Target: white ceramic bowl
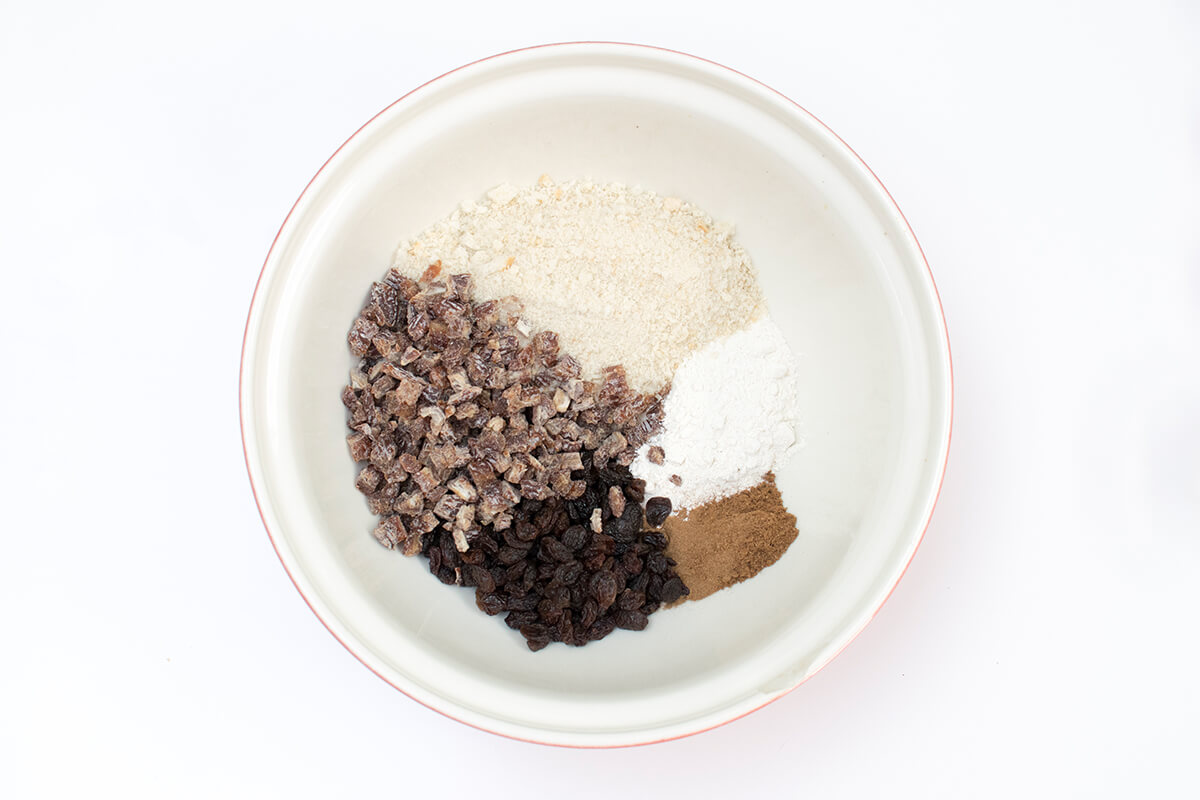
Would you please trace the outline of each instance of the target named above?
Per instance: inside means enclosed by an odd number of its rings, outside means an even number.
[[[899,579],[923,535],[939,490],[949,443],[952,397],[948,343],[936,290],[918,244],[895,203],[863,162],[829,129],[783,96],[734,71],[691,56],[642,46],[585,43],[529,48],[473,63],[426,84],[385,109],[349,139],[320,170],[289,213],[268,255],[249,313],[242,362],[241,407],[246,461],[263,520],[285,568],[312,609],[340,642],[383,679],[422,703],[461,721],[504,735],[557,745],[597,746],[645,743],[702,731],[754,710],[798,685],[836,655],[874,615]],[[799,355],[807,446],[777,478],[785,500],[798,519],[799,537],[781,560],[752,580],[696,603],[657,613],[644,633],[620,632],[583,648],[556,646],[531,654],[517,634],[476,610],[472,592],[444,586],[426,572],[426,563],[384,550],[371,538],[372,517],[353,484],[340,391],[351,363],[344,338],[370,283],[384,274],[397,244],[500,182],[531,183],[544,172],[559,180],[581,177],[635,184],[687,199],[731,224],[759,272],[771,313]]]

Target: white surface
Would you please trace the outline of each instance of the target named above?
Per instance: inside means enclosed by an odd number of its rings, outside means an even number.
[[[586,796],[648,793],[781,792],[835,796],[1193,796],[1200,788],[1191,760],[1198,746],[1196,578],[1200,560],[1200,327],[1197,13],[1185,4],[1009,5],[976,16],[932,5],[847,4],[782,18],[750,2],[735,16],[609,2],[605,21],[507,5],[407,15],[399,5],[308,10],[207,4],[201,16],[165,17],[160,9],[7,9],[1,30],[0,249],[7,289],[0,295],[5,556],[0,569],[7,651],[0,674],[0,792],[14,796],[82,796],[121,786],[123,796],[300,795],[444,791],[487,780],[495,797],[521,796],[536,775]],[[354,127],[413,85],[478,56],[534,42],[581,38],[640,40],[702,54],[755,76],[800,102],[851,143],[887,185],[914,226],[940,284],[954,346],[957,400],[950,468],[935,520],[905,579],[874,622],[840,657],[797,691],[745,719],[698,737],[647,749],[592,753],[542,749],[473,731],[425,710],[376,679],[337,644],[298,599],[262,533],[241,464],[235,389],[242,320],[261,260],[280,221],[308,178]],[[483,762],[472,780],[458,779],[464,752]],[[171,392],[145,391],[151,369],[170,378]],[[173,434],[174,411],[190,426]]]
[[[640,744],[704,730],[751,712],[817,671],[867,623],[891,591],[921,539],[941,481],[950,427],[950,365],[938,301],[917,243],[888,196],[858,158],[809,115],[753,81],[699,59],[640,46],[577,44],[524,50],[457,70],[386,110],[342,147],[305,191],[271,249],[249,317],[241,391],[248,464],[262,514],[288,572],[330,630],[373,670],[422,702],[472,725],[533,741],[580,746]],[[807,413],[808,446],[803,456],[777,470],[777,485],[804,534],[769,571],[718,596],[653,617],[653,635],[615,634],[601,645],[530,652],[510,630],[478,612],[471,592],[449,592],[420,562],[398,559],[367,535],[376,522],[354,485],[340,395],[352,363],[344,333],[362,306],[366,288],[390,266],[395,245],[463,201],[501,182],[529,184],[543,172],[654,186],[736,222],[772,314],[804,359],[797,402]]]

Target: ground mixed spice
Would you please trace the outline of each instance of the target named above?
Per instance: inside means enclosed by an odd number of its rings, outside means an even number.
[[[687,600],[699,600],[720,590],[750,578],[779,559],[797,536],[796,518],[786,510],[772,474],[768,473],[761,483],[752,488],[668,519],[663,527],[669,539],[666,554],[677,562],[677,573],[690,590]]]

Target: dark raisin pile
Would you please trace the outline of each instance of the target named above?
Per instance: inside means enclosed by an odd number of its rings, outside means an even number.
[[[440,265],[433,265],[418,282],[393,270],[375,286],[347,338],[352,352],[360,358],[341,397],[349,412],[349,447],[355,462],[366,462],[355,483],[381,520],[374,534],[384,547],[427,556],[431,570],[441,581],[476,588],[477,605],[489,614],[507,613],[505,619],[537,651],[553,640],[581,646],[617,629],[643,630],[648,614],[688,593],[665,554],[666,538],[656,531],[671,509],[664,497],[644,501],[644,485],[627,470],[639,447],[662,427],[661,397],[632,392],[619,365],[605,369],[599,382],[582,380],[579,362],[559,350],[556,333],[545,331],[532,335],[520,322],[521,304],[514,298],[474,303],[467,274],[439,281]]]
[[[427,537],[424,551],[431,570],[441,581],[476,587],[476,604],[489,615],[505,614],[505,622],[524,636],[530,649],[537,651],[553,641],[579,646],[604,637],[617,628],[638,631],[645,629],[649,614],[689,593],[674,570],[675,562],[664,555],[666,536],[645,527],[642,502],[644,482],[633,479],[627,467],[618,465],[596,468],[590,452],[583,452],[584,468],[574,475],[587,484],[583,496],[570,501],[554,496],[544,500],[524,500],[518,504],[513,525],[503,531],[485,530],[463,554],[455,548],[452,535],[443,532]],[[597,508],[599,525],[592,524]]]

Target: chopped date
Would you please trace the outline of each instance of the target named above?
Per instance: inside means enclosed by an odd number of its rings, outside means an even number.
[[[373,339],[379,332],[378,325],[364,316],[357,318],[348,336],[348,342],[351,352],[356,356],[363,357],[368,355],[373,347]]]
[[[367,304],[362,314],[367,317],[383,328],[394,328],[399,324],[401,313],[401,299],[399,291],[394,287],[385,283],[377,283],[372,286]]]
[[[404,300],[411,300],[420,290],[419,284],[414,280],[404,275],[394,268],[391,268],[388,272],[384,279],[385,283],[399,290]]]
[[[389,549],[393,549],[406,538],[407,533],[398,517],[390,516],[383,519],[374,530],[374,536],[379,542]]]
[[[353,433],[346,438],[352,459],[356,462],[366,461],[369,457],[372,445],[371,441],[369,436],[363,433]]]
[[[389,359],[392,355],[401,351],[407,346],[407,340],[395,331],[389,330],[384,330],[372,339],[372,343],[381,356]]]
[[[356,487],[361,492],[368,495],[374,492],[383,480],[383,473],[374,466],[369,466],[360,471],[359,475],[356,481]]]
[[[409,337],[415,342],[424,338],[428,332],[429,328],[429,318],[425,311],[411,305],[408,315],[406,330]]]
[[[608,499],[609,507],[611,512],[614,517],[620,518],[625,511],[626,501],[623,491],[617,486],[611,486],[609,490]]]

